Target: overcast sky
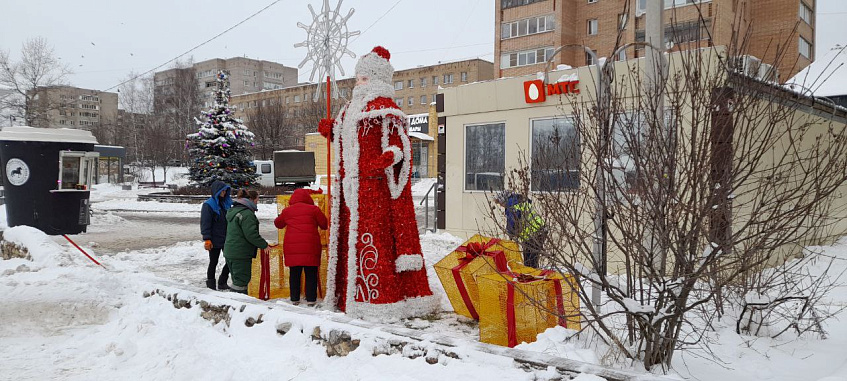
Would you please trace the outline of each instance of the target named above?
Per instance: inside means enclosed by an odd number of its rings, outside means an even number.
[[[56,52],[76,73],[69,80],[75,86],[104,90],[118,84],[131,71],[144,72],[164,63],[232,26],[274,1],[270,0],[151,0],[137,1],[115,0],[0,0],[3,16],[0,22],[0,49],[11,51],[14,58],[27,38],[42,36],[55,46]],[[358,54],[368,52],[374,45],[383,45],[391,51],[393,64],[397,70],[444,61],[475,58],[493,60],[495,0],[343,0],[342,14],[355,7],[355,13],[348,23],[349,29],[363,32],[349,44],[349,49]],[[306,32],[297,26],[297,22],[312,23],[307,6],[310,2],[319,13],[322,0],[282,0],[268,9],[222,36],[188,54],[196,61],[242,56],[279,62],[289,66],[297,66],[306,55],[306,48],[294,48],[293,44],[306,40]],[[816,53],[819,57],[836,44],[847,45],[847,0],[818,0]],[[356,63],[347,57],[342,63],[348,76]],[[309,81],[309,63],[300,72],[299,82]],[[330,0],[333,7],[338,0]]]

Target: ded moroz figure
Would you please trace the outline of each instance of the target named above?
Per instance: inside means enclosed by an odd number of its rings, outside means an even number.
[[[389,61],[390,53],[384,47],[375,47],[372,51],[361,57],[356,66],[357,81],[350,102],[340,110],[338,120],[321,120],[320,133],[333,139],[336,174],[332,190],[332,222],[330,230],[327,296],[324,304],[356,317],[383,321],[424,315],[435,310],[437,303],[429,287],[420,244],[410,184],[411,148],[405,115],[393,101],[394,90],[392,80],[394,70]]]

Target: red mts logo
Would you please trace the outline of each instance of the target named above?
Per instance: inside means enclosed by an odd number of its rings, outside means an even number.
[[[575,87],[579,84],[579,80],[571,81],[564,81],[545,85],[542,80],[534,80],[524,82],[525,103],[541,103],[546,101],[546,96],[549,95],[574,94],[579,94],[580,90]]]

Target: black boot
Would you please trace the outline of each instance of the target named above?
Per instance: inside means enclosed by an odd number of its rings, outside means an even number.
[[[225,279],[221,279],[218,283],[217,288],[220,291],[225,291],[230,289],[230,287],[228,287],[227,282]]]
[[[206,284],[207,288],[214,290],[216,290],[215,283],[215,279],[207,279]]]

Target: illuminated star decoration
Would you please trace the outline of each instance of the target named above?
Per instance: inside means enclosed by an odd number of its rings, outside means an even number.
[[[355,12],[352,7],[346,16],[342,17],[340,13],[341,4],[343,0],[339,0],[334,10],[330,9],[329,0],[324,0],[321,12],[316,14],[310,3],[308,7],[312,16],[312,23],[308,26],[298,22],[297,26],[307,31],[306,41],[295,44],[294,48],[306,47],[308,52],[305,58],[298,66],[300,70],[307,62],[312,61],[313,65],[309,81],[314,81],[317,73],[318,81],[322,81],[329,75],[332,88],[333,97],[338,99],[338,91],[335,80],[335,68],[337,67],[341,75],[346,75],[340,63],[341,58],[346,54],[353,58],[357,57],[354,53],[346,48],[350,37],[360,35],[359,31],[349,32],[346,23]],[[314,99],[319,100],[322,86],[317,86]]]

